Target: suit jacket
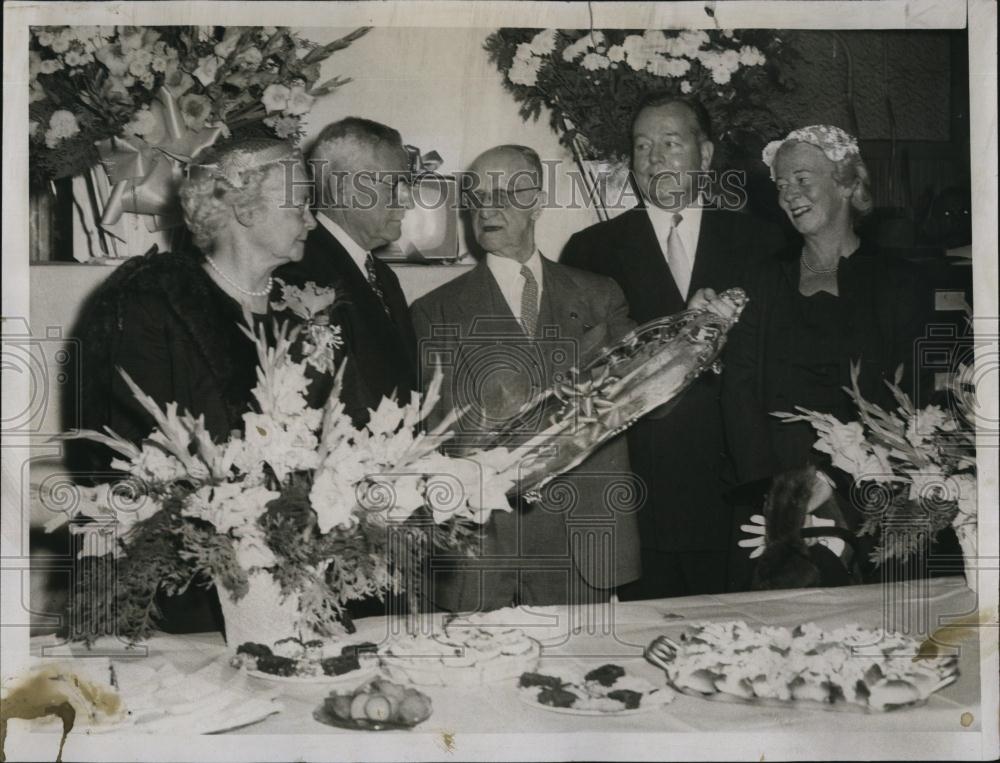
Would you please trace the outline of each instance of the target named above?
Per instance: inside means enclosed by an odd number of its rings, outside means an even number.
[[[661,551],[722,551],[728,547],[730,515],[722,496],[722,481],[730,472],[726,457],[720,402],[720,381],[714,373],[703,374],[666,417],[640,420],[629,430],[628,439],[633,470],[647,484],[646,501],[638,513],[643,546]],[[645,209],[638,208],[573,235],[565,248],[560,262],[612,277],[622,287],[629,305],[631,318],[640,324],[681,311],[687,306],[674,280]],[[708,287],[718,290],[743,285],[756,265],[781,246],[779,231],[745,214],[707,209],[703,213],[689,292]]]
[[[582,356],[633,328],[622,293],[612,281],[543,259],[543,279],[537,335],[526,338],[485,262],[418,300],[411,307],[421,352],[423,387],[430,383],[435,361],[443,367],[442,401],[434,416],[458,406],[467,406],[470,412],[458,423],[459,444],[471,447],[489,445],[489,428],[496,428],[525,401],[579,364]],[[612,487],[632,478],[624,438],[614,439],[597,451],[566,478],[564,495],[574,495],[569,505],[555,506],[551,498],[518,506],[512,513],[495,512],[487,525],[480,558],[454,572],[435,576],[434,593],[438,605],[450,609],[497,608],[513,601],[519,567],[528,581],[530,568],[549,563],[567,572],[561,584],[553,579],[521,601],[544,603],[574,600],[572,577],[593,588],[608,589],[636,579],[639,573],[638,541],[635,514],[608,509]],[[597,538],[613,527],[614,565],[601,554],[588,554],[582,541],[597,524]],[[490,575],[468,574],[471,568],[494,568]]]
[[[343,351],[347,359],[342,396],[347,411],[357,427],[366,424],[370,409],[374,409],[382,398],[396,393],[401,402],[407,402],[411,390],[416,388],[415,339],[406,301],[396,276],[390,267],[376,258],[374,262],[378,281],[391,315],[387,316],[366,277],[356,265],[346,250],[326,228],[319,224],[308,236],[302,261],[280,267],[274,275],[287,282],[299,286],[311,280],[321,287],[333,287],[339,293],[333,319],[342,327]],[[322,405],[329,394],[331,379],[325,379],[311,386],[311,402]]]

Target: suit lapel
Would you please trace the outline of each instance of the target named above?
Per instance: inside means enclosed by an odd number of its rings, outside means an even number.
[[[702,214],[702,218],[689,291],[689,296],[699,289],[707,287],[718,288],[718,284],[725,282],[729,263],[730,237],[730,229],[726,215],[717,213],[713,210],[705,209]]]
[[[568,338],[579,339],[583,332],[582,320],[586,313],[578,297],[578,291],[576,286],[566,273],[564,267],[543,257],[543,286],[540,304],[539,321],[539,330],[547,326],[558,326],[559,338]]]
[[[405,296],[402,292],[397,279],[389,266],[377,258],[374,258],[375,270],[378,283],[391,316],[391,321],[402,334],[406,335],[412,328]],[[369,286],[369,292],[375,299],[375,303],[379,302],[378,298]]]
[[[302,264],[300,281],[315,280],[322,285],[336,288],[340,301],[339,311],[344,315],[353,361],[366,386],[366,394],[387,393],[396,388],[412,386],[415,369],[415,341],[407,312],[400,317],[400,311],[406,311],[405,300],[392,273],[385,274],[380,268],[389,268],[376,260],[376,271],[386,286],[384,290],[394,318],[387,316],[365,273],[360,270],[347,251],[332,234],[321,225],[310,234],[306,260]]]
[[[486,262],[482,259],[469,274],[467,283],[453,305],[459,313],[462,326],[462,336],[499,334],[508,336],[521,331],[521,327],[511,310]]]
[[[684,305],[684,300],[669,268],[651,222],[644,208],[640,208],[624,213],[630,216],[624,231],[626,240],[620,251],[624,252],[623,270],[630,282],[627,297],[635,320],[641,323],[679,311]]]

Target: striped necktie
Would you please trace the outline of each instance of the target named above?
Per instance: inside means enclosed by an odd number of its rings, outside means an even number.
[[[683,218],[681,214],[675,213],[673,217],[673,224],[668,235],[666,257],[668,265],[683,299],[687,299],[691,276],[691,267],[689,266],[687,253],[678,233],[677,229]]]
[[[374,259],[373,255],[369,252],[366,256],[365,263],[365,268],[369,284],[376,295],[387,317],[391,318],[391,312],[386,302],[384,294],[378,282]]]
[[[527,266],[523,265],[520,272],[525,281],[521,297],[521,323],[527,335],[533,337],[536,331],[539,314],[539,290],[537,281],[531,270]]]

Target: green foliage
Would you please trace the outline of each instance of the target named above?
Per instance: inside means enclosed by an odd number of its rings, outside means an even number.
[[[906,493],[908,486],[902,490],[897,490],[885,511],[867,515],[858,532],[859,536],[871,536],[878,539],[878,543],[870,554],[869,559],[876,567],[894,558],[904,565],[921,560],[930,543],[945,529],[950,526],[958,513],[958,506],[953,503],[937,506],[929,506],[925,501],[908,499]]]
[[[78,561],[77,582],[70,606],[71,634],[89,641],[101,635],[115,635],[132,640],[142,640],[150,636],[160,614],[155,603],[157,592],[162,589],[167,595],[176,595],[186,590],[199,571],[196,564],[182,556],[182,541],[176,531],[183,523],[176,508],[167,507],[134,527],[129,539],[129,556],[116,559],[110,554],[100,557],[87,557]]]
[[[233,598],[237,600],[245,596],[249,588],[249,582],[247,572],[243,570],[236,555],[233,540],[228,534],[220,534],[209,524],[194,519],[179,523],[177,530],[180,540],[179,556],[186,562],[191,564],[205,577],[216,581],[233,594]]]

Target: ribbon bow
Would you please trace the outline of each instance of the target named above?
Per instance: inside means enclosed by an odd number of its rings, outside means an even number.
[[[415,146],[407,144],[404,147],[409,157],[411,170],[412,174],[416,177],[431,174],[435,174],[443,163],[443,160],[439,153],[433,150],[423,155],[419,148]]]
[[[579,422],[586,424],[595,423],[604,415],[614,408],[615,404],[607,398],[606,388],[620,380],[610,374],[610,365],[604,364],[593,378],[568,384],[564,383],[556,385],[553,389],[553,393],[562,404],[556,419],[564,421],[575,415]],[[575,368],[571,373],[578,377]]]
[[[177,188],[182,176],[182,164],[189,161],[200,151],[213,144],[223,132],[223,126],[208,127],[193,132],[185,125],[175,98],[167,86],[162,86],[150,106],[150,111],[162,126],[166,138],[155,146],[135,135],[109,138],[96,143],[101,162],[114,186],[104,210],[101,221],[102,226],[113,226],[125,212],[162,217],[157,222],[158,229],[171,227],[181,222],[176,215]]]

